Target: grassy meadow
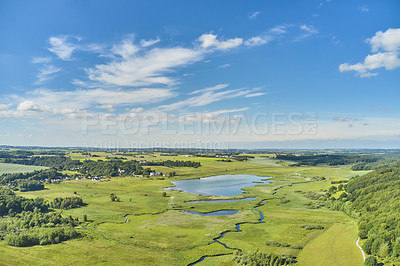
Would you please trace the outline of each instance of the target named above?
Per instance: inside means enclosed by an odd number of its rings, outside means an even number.
[[[31,166],[18,164],[4,163],[0,163],[0,176],[1,174],[12,173],[25,173],[32,172],[36,170],[39,170],[44,169],[47,167],[35,166]]]
[[[273,156],[257,155],[249,161],[222,162],[220,158],[173,156],[162,156],[158,153],[123,156],[130,160],[188,160],[202,162],[199,168],[183,167],[168,168],[152,166],[151,168],[163,173],[176,172],[178,176],[167,178],[116,177],[105,181],[77,180],[64,181],[59,184],[46,184],[46,190],[18,193],[25,197],[41,197],[50,200],[56,197],[81,197],[87,205],[83,207],[62,211],[62,215],[76,217],[82,221],[83,215],[87,215],[88,221],[80,225],[79,230],[85,237],[54,245],[20,248],[7,246],[4,241],[0,241],[0,251],[4,259],[0,260],[1,265],[31,264],[42,265],[69,265],[73,264],[86,265],[100,264],[123,265],[127,264],[144,265],[186,265],[197,260],[204,255],[225,255],[207,258],[198,265],[236,265],[232,260],[234,249],[249,251],[259,250],[281,254],[291,254],[298,257],[298,265],[363,265],[362,256],[355,244],[357,237],[357,227],[355,221],[342,213],[332,211],[324,207],[317,209],[309,209],[312,200],[306,197],[308,192],[318,192],[330,188],[332,180],[342,180],[363,172],[353,172],[349,166],[327,167],[291,167],[289,162],[276,161]],[[202,196],[170,190],[163,197],[164,187],[171,186],[171,180],[205,177],[220,174],[251,174],[273,178],[269,184],[259,184],[245,189],[246,193],[232,197]],[[238,214],[227,216],[203,216],[181,213],[181,210],[204,212],[223,210],[239,210]],[[257,197],[252,201],[217,203],[186,203],[191,200],[238,198]],[[293,249],[282,246],[278,247],[266,245],[265,241],[274,241],[302,247],[302,249]],[[229,231],[220,241],[233,249],[227,249],[212,240],[225,231]],[[324,230],[305,230],[301,225],[316,224],[323,226]],[[72,153],[69,157],[79,160],[90,159],[87,155]],[[264,223],[258,223],[259,213],[254,210],[255,205],[264,215]],[[121,202],[111,202],[109,193],[114,193],[120,198]],[[100,156],[94,158],[104,160],[106,156],[121,156],[102,153],[91,153]],[[236,223],[240,223],[241,232],[236,232],[235,227]],[[325,177],[325,180],[320,180],[314,177]],[[265,199],[265,205],[260,204]]]

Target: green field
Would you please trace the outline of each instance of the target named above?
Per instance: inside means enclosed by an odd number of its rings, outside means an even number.
[[[317,192],[328,189],[331,185],[330,181],[354,175],[349,166],[331,167],[292,167],[279,164],[268,158],[259,158],[245,162],[222,162],[217,158],[174,156],[161,156],[155,154],[146,156],[147,160],[173,159],[199,161],[203,165],[198,168],[183,167],[177,168],[151,167],[166,174],[174,170],[179,176],[162,180],[124,177],[115,177],[108,181],[73,180],[55,184],[47,184],[45,190],[18,193],[25,197],[42,197],[46,199],[52,199],[56,197],[76,196],[81,197],[88,206],[62,211],[63,215],[81,218],[86,214],[89,221],[81,225],[79,230],[85,237],[54,245],[23,248],[10,247],[0,240],[0,253],[8,260],[1,260],[0,264],[13,265],[17,264],[58,265],[85,264],[138,265],[186,265],[197,260],[204,255],[224,255],[217,257],[207,258],[198,265],[235,265],[232,259],[233,250],[225,248],[212,240],[223,232],[229,231],[221,241],[230,247],[248,251],[258,250],[283,254],[291,254],[298,257],[298,265],[362,265],[361,253],[355,245],[357,229],[353,220],[340,212],[335,212],[323,207],[319,209],[311,209],[307,206],[312,201],[304,195],[310,191]],[[247,189],[246,197],[257,197],[257,200],[231,203],[185,203],[189,200],[229,198],[197,195],[168,190],[167,196],[163,198],[163,188],[171,185],[170,180],[216,175],[217,174],[251,174],[274,177],[270,184],[259,184]],[[201,216],[181,213],[180,210],[194,210],[200,212],[235,209],[241,212],[230,216]],[[303,250],[284,247],[272,247],[265,244],[266,240],[301,246]],[[258,223],[259,215],[253,208],[264,199],[267,204],[257,207],[264,214],[264,223]],[[300,226],[305,224],[316,224],[324,226],[324,230],[306,230]],[[109,193],[116,193],[122,202],[111,202]],[[243,232],[236,232],[235,223],[242,223],[240,227]],[[71,154],[72,158],[84,160],[79,154]],[[325,177],[325,180],[319,181],[313,177]],[[260,163],[256,160],[268,160],[268,163]],[[232,198],[243,198],[243,194]],[[316,260],[320,264],[313,264]]]
[[[47,167],[35,166],[30,166],[18,164],[2,163],[0,163],[0,176],[1,174],[12,173],[23,173],[32,172],[36,170],[39,170],[44,169]]]

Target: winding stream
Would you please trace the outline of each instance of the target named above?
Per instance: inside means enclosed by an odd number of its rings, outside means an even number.
[[[240,230],[240,225],[245,223],[249,223],[250,222],[246,222],[242,223],[239,223],[235,224],[236,231],[226,231],[222,233],[218,237],[213,239],[213,241],[221,245],[225,248],[231,250],[236,250],[242,252],[242,250],[238,248],[232,248],[228,246],[224,243],[220,241],[225,235],[226,234],[230,232],[242,232],[241,228]],[[205,258],[212,257],[222,256],[231,254],[233,253],[227,253],[227,254],[207,255],[205,255],[201,257],[196,261],[192,263],[188,264],[188,266],[191,266],[196,264],[204,260]],[[262,212],[255,207],[254,206],[254,210],[255,210],[259,213],[260,217],[258,221],[258,223],[264,223],[264,216]],[[265,200],[262,200],[262,205],[266,205]]]
[[[233,196],[242,194],[245,192],[243,188],[248,187],[252,187],[258,184],[268,184],[271,177],[241,174],[240,174],[238,175],[221,175],[195,179],[191,179],[172,181],[174,185],[173,187],[164,188],[167,190],[179,190],[182,192],[204,195],[227,196]],[[257,222],[244,222],[235,224],[235,230],[230,230],[223,232],[217,237],[212,240],[215,242],[224,247],[225,249],[233,251],[243,251],[238,248],[232,248],[221,241],[227,233],[232,232],[238,233],[242,232],[240,225],[247,223],[253,224],[258,223],[264,223],[264,214],[257,208],[266,204],[264,199],[263,200],[253,208],[258,213],[260,217]],[[234,210],[221,210],[209,213],[201,213],[193,211],[185,211],[181,210],[182,213],[190,213],[196,215],[232,215],[238,212]],[[189,201],[186,203],[212,203],[225,202],[246,201],[255,200],[258,198],[244,198],[240,199],[217,200],[203,201]],[[232,252],[226,254],[204,255],[194,262],[187,265],[189,266],[194,265],[202,261],[208,257],[214,257],[232,254]]]

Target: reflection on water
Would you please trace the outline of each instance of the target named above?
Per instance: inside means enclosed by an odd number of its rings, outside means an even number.
[[[262,182],[263,184],[267,184],[271,181],[265,180],[272,177],[259,176],[253,175],[246,175],[242,174],[240,175],[220,175],[196,179],[181,180],[173,181],[171,182],[176,186],[174,187],[165,188],[168,190],[181,190],[188,193],[205,195],[226,196],[232,196],[240,194],[243,192],[242,188],[255,186],[257,184],[252,182]]]

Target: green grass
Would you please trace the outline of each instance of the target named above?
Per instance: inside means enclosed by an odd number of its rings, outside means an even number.
[[[83,215],[87,215],[89,222],[82,225],[80,231],[88,237],[55,245],[24,248],[8,247],[0,240],[0,252],[7,260],[0,263],[11,265],[19,264],[60,265],[81,264],[85,265],[102,264],[123,265],[127,264],[144,265],[185,265],[205,255],[227,254],[233,252],[212,241],[223,232],[229,231],[221,241],[232,247],[248,251],[262,250],[299,256],[299,263],[307,264],[311,257],[319,258],[323,261],[331,260],[332,256],[314,252],[316,245],[328,245],[338,261],[347,261],[352,265],[359,265],[358,248],[351,245],[356,239],[357,229],[353,220],[339,212],[334,212],[325,208],[314,210],[308,209],[306,204],[312,201],[304,195],[309,191],[319,192],[330,188],[332,180],[341,180],[355,174],[349,166],[331,167],[294,167],[277,165],[273,158],[255,157],[263,163],[247,162],[222,162],[217,158],[174,156],[161,156],[156,153],[137,156],[145,156],[147,160],[159,160],[168,159],[200,161],[202,166],[198,168],[182,167],[178,168],[150,167],[166,174],[173,171],[180,175],[175,178],[160,180],[137,178],[113,178],[109,181],[70,180],[57,184],[46,184],[46,190],[18,193],[26,197],[43,197],[50,200],[56,197],[79,196],[88,206],[62,211],[63,215],[77,217],[82,220]],[[163,188],[171,185],[170,180],[209,176],[218,174],[253,174],[261,176],[274,176],[274,181],[267,185],[261,184],[246,189],[248,197],[258,197],[258,200],[232,203],[185,203],[190,200],[213,199],[221,199],[229,197],[204,196],[167,190],[167,197],[163,197]],[[201,212],[217,211],[221,209],[229,209],[240,210],[238,214],[230,216],[201,216],[180,213],[180,210],[193,210]],[[226,256],[207,258],[200,265],[234,265],[231,254]],[[266,240],[270,240],[303,246],[303,251],[265,245]],[[266,204],[257,208],[265,214],[265,223],[257,224],[259,216],[253,207],[263,199],[266,199]],[[317,224],[325,226],[325,230],[306,230],[300,226],[305,224]],[[109,193],[115,193],[122,202],[111,202]],[[308,182],[317,176],[326,177],[325,181]],[[235,223],[242,223],[240,233],[235,232]],[[83,160],[81,154],[70,154],[71,158]],[[283,197],[290,201],[284,204],[279,203]],[[99,156],[112,155],[99,152]],[[279,189],[277,194],[273,195],[274,189]],[[130,222],[125,223],[125,215]],[[241,198],[242,194],[232,198]]]
[[[36,166],[32,166],[17,164],[4,163],[0,163],[0,176],[1,174],[12,173],[23,173],[32,172],[36,170],[46,169],[47,167]]]
[[[322,234],[310,242],[299,255],[299,265],[327,265],[348,265],[350,266],[363,265],[363,261],[361,251],[356,247],[357,231],[357,224],[353,221],[346,221],[346,219],[340,223],[335,224]]]

